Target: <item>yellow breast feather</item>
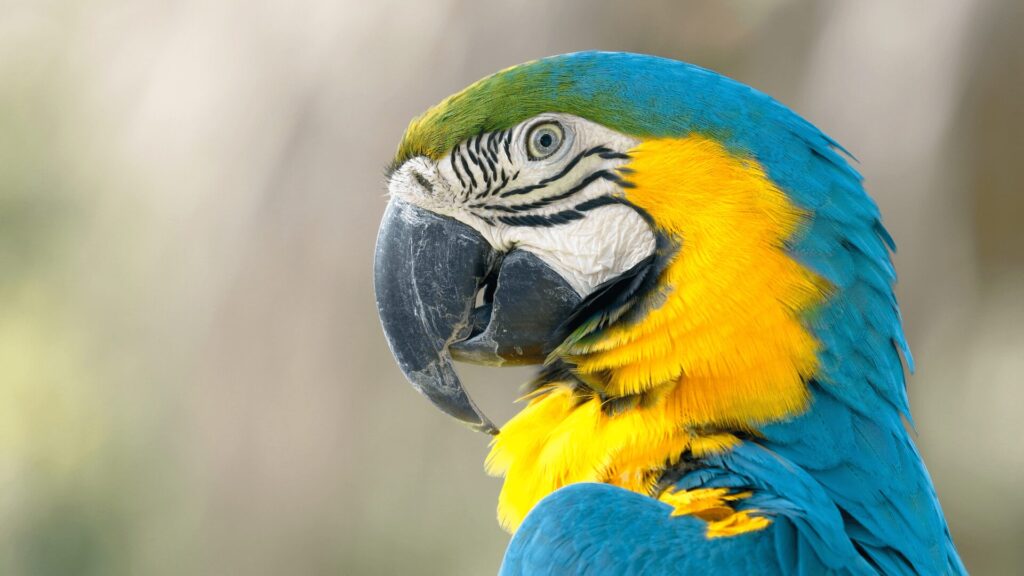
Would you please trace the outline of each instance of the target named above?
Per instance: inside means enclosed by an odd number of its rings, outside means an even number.
[[[687,452],[696,456],[728,450],[740,440],[723,429],[756,433],[757,427],[803,412],[810,399],[805,382],[817,370],[818,343],[801,320],[801,315],[824,300],[829,284],[796,262],[787,252],[785,244],[806,218],[754,160],[733,154],[712,138],[694,135],[685,138],[646,140],[629,152],[632,160],[624,171],[635,186],[627,190],[625,199],[651,216],[657,232],[671,237],[681,246],[659,278],[660,294],[649,295],[648,310],[639,320],[613,325],[594,337],[568,342],[556,350],[557,359],[567,362],[585,381],[589,375],[605,383],[602,390],[582,393],[567,383],[552,382],[531,397],[526,407],[504,426],[494,441],[486,464],[489,473],[506,477],[499,502],[499,520],[511,532],[541,498],[565,485],[583,481],[604,482],[653,496],[662,471],[673,465]],[[720,518],[720,536],[765,526],[766,520],[732,515]],[[634,395],[644,399],[625,411],[602,411],[602,403]]]

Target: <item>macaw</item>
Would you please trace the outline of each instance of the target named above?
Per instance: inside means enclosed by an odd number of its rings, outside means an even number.
[[[493,74],[452,95],[411,122],[387,171],[389,196],[375,252],[375,293],[385,336],[399,366],[412,385],[444,412],[493,437],[485,470],[504,479],[498,503],[499,524],[512,533],[500,574],[965,574],[928,474],[913,442],[903,366],[913,367],[893,290],[892,241],[841,145],[774,99],[717,73],[678,61],[629,53],[583,52],[536,60]],[[525,386],[523,409],[499,430],[472,402],[453,368],[453,360],[488,365],[539,365],[536,377]]]

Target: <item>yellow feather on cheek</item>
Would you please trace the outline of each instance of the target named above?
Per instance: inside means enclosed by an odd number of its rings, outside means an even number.
[[[651,215],[658,232],[676,240],[681,246],[659,278],[661,293],[638,305],[650,307],[642,319],[613,326],[577,345],[570,341],[557,352],[580,373],[609,383],[601,392],[608,398],[642,394],[646,400],[620,412],[603,410],[598,396],[583,396],[567,384],[553,383],[504,426],[493,442],[486,466],[489,473],[506,477],[499,501],[499,518],[505,529],[514,530],[537,501],[566,484],[585,481],[604,482],[653,496],[659,476],[687,451],[697,458],[731,449],[739,440],[727,430],[756,433],[758,426],[797,414],[807,408],[808,394],[805,382],[816,371],[818,345],[799,317],[824,299],[829,286],[791,258],[784,245],[805,217],[755,162],[736,157],[710,138],[691,136],[686,138],[648,140],[631,150],[629,201]],[[715,535],[728,535],[765,526],[768,521],[739,512],[715,515]],[[712,508],[730,507],[716,492]]]

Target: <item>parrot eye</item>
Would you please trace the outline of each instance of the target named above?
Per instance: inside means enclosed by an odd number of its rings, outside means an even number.
[[[554,122],[543,122],[531,128],[527,136],[527,152],[530,160],[541,160],[549,157],[557,151],[562,145],[564,138],[564,132],[561,124]]]

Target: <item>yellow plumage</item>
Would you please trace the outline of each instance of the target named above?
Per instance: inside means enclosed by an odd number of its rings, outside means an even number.
[[[653,493],[660,472],[688,449],[697,456],[727,450],[738,441],[732,435],[714,432],[724,426],[756,432],[758,426],[801,412],[808,404],[805,381],[816,369],[818,344],[798,316],[824,299],[828,285],[790,257],[784,247],[805,217],[754,161],[732,155],[716,141],[699,135],[684,138],[647,140],[631,151],[630,179],[636,186],[627,190],[626,199],[652,216],[658,231],[676,239],[682,246],[659,280],[666,296],[639,321],[605,330],[596,340],[566,345],[555,351],[584,375],[604,375],[609,378],[601,394],[607,398],[645,394],[645,402],[614,415],[602,411],[600,397],[583,397],[557,382],[532,397],[527,406],[503,428],[494,441],[486,464],[489,473],[506,477],[499,503],[499,520],[512,531],[542,497],[567,484],[584,481],[604,482],[645,494]],[[763,527],[768,521],[741,512],[716,518],[715,536]]]
[[[672,516],[691,515],[707,521],[707,538],[731,536],[762,529],[770,524],[770,520],[762,516],[755,516],[756,510],[734,511],[732,503],[751,496],[750,492],[729,493],[728,489],[718,488],[706,488],[682,491],[668,490],[659,496],[659,500],[673,507]]]

